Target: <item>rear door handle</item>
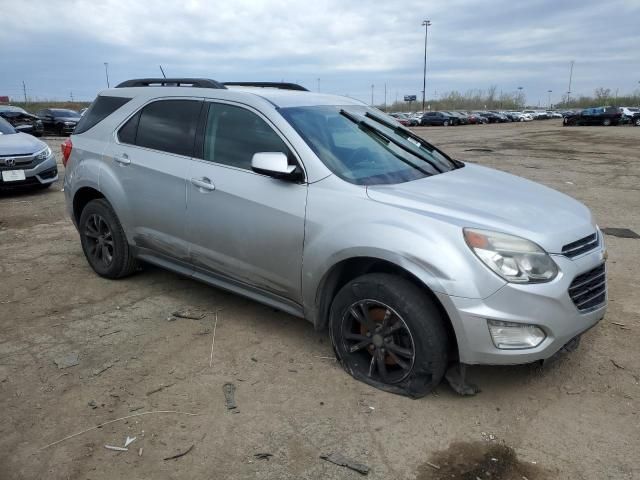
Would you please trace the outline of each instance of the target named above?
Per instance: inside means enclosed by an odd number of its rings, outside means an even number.
[[[211,180],[205,177],[199,179],[197,178],[191,178],[191,183],[195,186],[202,190],[211,191],[215,190],[215,186],[211,181]]]
[[[116,156],[114,157],[115,161],[123,165],[128,165],[132,162],[131,161],[126,153],[125,153],[120,156]]]

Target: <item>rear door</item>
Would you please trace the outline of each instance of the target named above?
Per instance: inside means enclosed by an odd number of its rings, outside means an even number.
[[[182,98],[178,99],[162,99],[151,101],[126,121],[120,129],[107,157],[128,201],[130,225],[136,246],[146,249],[155,254],[186,262],[188,254],[188,243],[185,239],[186,201],[186,172],[193,153],[196,130],[203,102],[201,98]]]
[[[289,146],[266,118],[256,111],[241,105],[219,102],[207,102],[208,111],[204,112],[201,158],[192,160],[188,173],[187,233],[191,243],[190,260],[196,271],[196,277],[201,273],[217,276],[240,283],[243,288],[253,288],[301,304],[301,274],[307,187],[305,183],[276,179],[251,171],[251,159],[255,152],[282,152],[288,155],[292,164],[298,163]]]

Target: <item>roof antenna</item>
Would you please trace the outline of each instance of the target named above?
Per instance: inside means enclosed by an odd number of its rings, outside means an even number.
[[[167,78],[164,71],[161,64],[160,66],[159,64],[159,67],[164,78]]]

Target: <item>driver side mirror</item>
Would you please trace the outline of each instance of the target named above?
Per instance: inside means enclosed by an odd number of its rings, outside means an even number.
[[[258,152],[253,155],[251,163],[252,170],[258,173],[280,179],[298,179],[299,175],[297,167],[294,165],[289,165],[287,155],[281,152]]]

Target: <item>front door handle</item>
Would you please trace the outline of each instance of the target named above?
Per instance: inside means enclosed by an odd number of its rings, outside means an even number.
[[[191,183],[195,186],[202,190],[211,191],[215,190],[215,186],[211,181],[211,180],[205,177],[199,179],[197,178],[191,178]]]
[[[132,162],[131,161],[126,153],[125,153],[120,156],[116,156],[114,157],[115,161],[121,164],[122,165],[128,165]]]

